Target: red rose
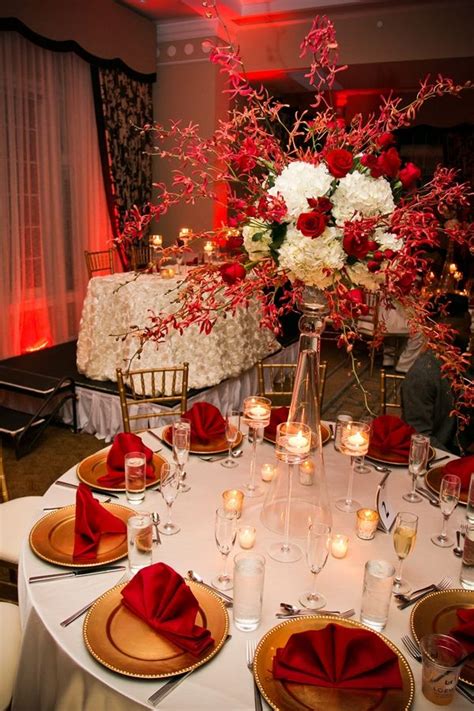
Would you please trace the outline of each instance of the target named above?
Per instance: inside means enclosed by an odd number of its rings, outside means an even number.
[[[404,189],[409,189],[413,187],[416,181],[421,178],[421,170],[414,163],[410,162],[401,170],[400,169],[399,178]]]
[[[380,268],[380,263],[375,261],[370,261],[367,263],[367,267],[370,272],[375,272],[379,270]]]
[[[377,161],[377,165],[385,176],[392,179],[396,178],[400,169],[401,161],[400,157],[396,149],[392,147],[380,155]]]
[[[228,238],[227,243],[227,248],[230,250],[235,250],[240,248],[243,244],[243,240],[242,236],[238,235],[233,235]]]
[[[297,229],[301,231],[303,235],[313,238],[320,236],[325,230],[327,222],[327,216],[321,212],[315,211],[305,213],[301,213],[297,221]]]
[[[362,259],[366,257],[369,251],[368,240],[367,235],[362,231],[350,231],[352,232],[345,231],[343,239],[343,248],[348,255],[358,259]]]
[[[384,249],[384,257],[387,259],[391,259],[394,257],[395,253],[394,251],[390,249],[386,249],[385,251]]]
[[[382,251],[378,250],[376,250],[373,255],[374,259],[377,261],[382,261],[384,257],[384,255]]]
[[[236,262],[231,263],[227,263],[222,265],[219,269],[222,278],[225,283],[229,285],[232,285],[244,279],[246,275],[246,271],[242,264]]]
[[[367,244],[369,251],[374,251],[378,248],[378,244],[377,242],[373,240],[369,240]]]
[[[384,132],[376,139],[376,143],[379,148],[383,150],[387,149],[390,146],[395,142],[395,138],[393,134],[389,132]]]
[[[368,311],[368,307],[366,303],[365,295],[361,288],[355,288],[347,291],[347,298],[352,306],[354,311],[364,316]]]
[[[353,156],[351,152],[344,149],[333,149],[326,154],[325,158],[330,172],[337,178],[342,178],[351,170],[353,163]]]
[[[371,154],[363,154],[359,162],[365,167],[369,168],[372,178],[378,178],[383,175],[383,171],[379,165],[378,166],[378,161],[377,157]]]
[[[307,198],[308,205],[314,210],[325,213],[326,212],[330,212],[333,206],[332,202],[328,198],[324,197],[318,198]]]

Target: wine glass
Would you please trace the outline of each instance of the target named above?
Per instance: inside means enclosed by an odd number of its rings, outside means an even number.
[[[231,575],[227,571],[227,565],[228,557],[234,545],[237,531],[236,523],[237,517],[237,512],[233,511],[228,511],[223,508],[216,509],[215,524],[215,538],[218,549],[224,560],[223,570],[212,582],[213,586],[222,591],[227,590],[232,588],[233,584]]]
[[[228,409],[225,413],[225,435],[228,446],[228,454],[226,459],[221,462],[221,466],[228,468],[233,468],[238,466],[238,462],[232,457],[232,446],[238,439],[240,428],[240,411],[237,409]]]
[[[408,466],[409,472],[412,478],[412,488],[410,492],[402,497],[405,500],[412,503],[417,503],[422,501],[421,496],[416,493],[416,481],[418,476],[424,473],[426,469],[428,458],[430,442],[429,437],[419,434],[413,434],[411,437]]]
[[[409,555],[415,544],[417,532],[418,520],[418,516],[412,513],[406,512],[399,512],[396,519],[393,537],[394,548],[399,561],[398,569],[394,579],[392,590],[394,594],[405,594],[411,590],[411,586],[402,577],[402,568],[404,559]]]
[[[446,534],[446,525],[450,516],[456,507],[459,500],[461,488],[461,481],[459,477],[454,475],[444,475],[441,482],[439,497],[441,512],[443,516],[443,523],[441,532],[431,538],[432,542],[441,547],[451,547],[454,541]]]
[[[346,497],[336,500],[335,504],[336,508],[344,512],[354,512],[361,508],[360,503],[352,498],[353,478],[356,457],[366,454],[369,446],[370,430],[370,425],[363,422],[350,421],[348,422],[341,422],[341,433],[340,450],[342,453],[351,457],[351,466]]]
[[[180,527],[172,521],[171,512],[172,506],[178,494],[180,480],[178,467],[166,462],[161,466],[160,479],[160,486],[161,494],[167,506],[167,522],[159,526],[159,531],[165,535],[174,535],[180,531]]]
[[[372,472],[369,466],[365,464],[365,454],[360,455],[362,456],[357,457],[354,468],[354,472],[358,474],[368,474]],[[360,422],[368,424],[370,428],[370,433],[371,435],[372,427],[373,417],[369,416],[364,416],[360,418]]]
[[[184,469],[189,457],[190,443],[190,432],[191,428],[190,423],[184,420],[180,420],[172,424],[173,450],[173,458],[178,467],[179,475],[179,492],[183,493],[188,492],[190,488],[185,482],[186,475]]]
[[[307,544],[306,553],[307,563],[313,576],[313,583],[311,591],[305,592],[299,599],[300,603],[305,607],[311,609],[316,610],[322,607],[326,604],[326,600],[324,596],[316,592],[316,584],[317,576],[325,565],[328,557],[331,537],[330,534],[330,526],[320,523],[314,523],[309,526],[307,537]]]

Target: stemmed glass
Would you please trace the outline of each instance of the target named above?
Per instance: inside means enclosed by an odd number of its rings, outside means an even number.
[[[231,575],[227,571],[227,563],[229,555],[234,545],[237,531],[236,523],[237,517],[237,512],[233,511],[228,511],[223,508],[216,509],[215,526],[215,538],[218,550],[222,554],[224,561],[223,570],[212,582],[213,586],[222,591],[227,590],[232,588],[233,584]]]
[[[416,481],[418,476],[424,473],[426,469],[428,458],[430,442],[429,437],[414,433],[411,437],[408,466],[409,472],[412,478],[412,488],[410,492],[402,496],[403,499],[412,503],[418,503],[422,501],[421,496],[416,493]]]
[[[240,411],[237,409],[228,409],[225,414],[225,435],[228,446],[228,454],[226,459],[221,462],[221,466],[228,468],[233,468],[238,466],[238,462],[232,457],[232,446],[238,439],[240,428]]]
[[[159,531],[165,535],[174,535],[180,531],[180,527],[172,521],[171,514],[171,508],[178,494],[179,488],[179,469],[166,461],[161,467],[160,480],[160,486],[161,494],[167,506],[167,522],[159,526]]]
[[[268,398],[252,396],[244,399],[243,410],[243,421],[249,428],[249,440],[252,445],[252,455],[250,467],[250,475],[249,482],[244,486],[245,492],[248,497],[257,497],[263,495],[263,488],[256,483],[256,449],[257,443],[263,441],[263,430],[270,423],[271,407],[271,402]]]
[[[365,464],[365,453],[359,457],[356,458],[356,462],[354,468],[354,472],[358,474],[368,474],[372,472],[369,466]],[[369,425],[370,429],[370,433],[371,433],[373,418],[369,416],[360,417],[360,421]]]
[[[173,450],[173,457],[178,467],[179,475],[179,492],[182,493],[188,492],[190,488],[185,482],[185,473],[184,469],[189,457],[190,443],[190,437],[191,427],[190,423],[184,420],[180,420],[172,424]]]
[[[395,551],[399,560],[398,569],[394,579],[392,590],[394,594],[406,594],[411,590],[411,586],[402,577],[403,560],[409,555],[415,544],[417,532],[418,520],[418,516],[412,513],[406,512],[399,512],[396,519],[393,537],[393,542]]]
[[[446,525],[449,518],[456,507],[459,500],[461,488],[461,480],[458,476],[452,475],[445,475],[441,481],[439,497],[441,512],[443,516],[443,523],[441,532],[431,538],[432,542],[441,547],[451,547],[454,541],[446,534]]]
[[[360,503],[352,498],[353,478],[356,458],[366,454],[369,446],[370,430],[370,424],[362,422],[351,421],[341,423],[341,435],[340,450],[342,453],[351,457],[351,466],[346,497],[336,500],[335,504],[336,508],[344,512],[354,512],[361,508]]]
[[[309,526],[307,537],[307,541],[306,556],[308,565],[313,576],[313,583],[311,591],[305,592],[299,599],[300,603],[305,607],[311,609],[316,610],[322,607],[326,604],[326,600],[324,596],[316,592],[316,584],[317,576],[325,565],[328,557],[331,537],[330,536],[330,526],[320,523],[314,523]]]

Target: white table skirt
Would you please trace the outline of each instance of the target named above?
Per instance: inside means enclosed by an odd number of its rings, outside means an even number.
[[[13,705],[14,711],[43,711],[55,709],[71,711],[148,708],[146,700],[162,681],[130,679],[107,671],[89,655],[82,641],[82,618],[63,630],[58,622],[114,585],[120,577],[120,573],[28,585],[27,577],[57,569],[34,556],[25,541],[19,579],[20,605],[25,634]],[[281,601],[297,603],[299,595],[310,586],[310,576],[304,557],[292,564],[277,563],[266,554],[266,567],[263,618],[259,629],[250,635],[237,630],[231,622],[232,639],[212,661],[198,670],[159,705],[161,709],[181,711],[252,711],[253,693],[250,675],[245,664],[245,642],[250,637],[258,639],[278,622],[275,615]],[[221,561],[214,542],[214,513],[224,489],[243,486],[248,477],[250,449],[245,444],[245,453],[236,469],[226,470],[218,463],[206,463],[192,456],[187,469],[192,491],[177,498],[172,515],[181,528],[179,535],[163,538],[163,546],[155,550],[155,561],[162,560],[183,574],[192,567],[209,581],[221,567]],[[378,533],[373,541],[362,541],[354,535],[355,514],[344,514],[333,508],[333,532],[344,532],[350,535],[349,555],[341,561],[330,556],[318,579],[318,589],[327,597],[328,609],[346,609],[354,607],[359,618],[364,564],[370,558],[382,558],[396,563],[391,535]],[[414,506],[402,501],[401,496],[409,489],[410,480],[405,469],[395,468],[388,481],[388,490],[395,507],[416,512],[420,517],[416,546],[404,564],[404,576],[417,588],[449,574],[458,586],[461,561],[448,549],[438,548],[431,543],[430,536],[441,528],[441,511],[424,502]],[[346,493],[349,459],[337,453],[330,443],[324,447],[329,494],[332,501]],[[265,554],[270,544],[282,538],[262,526],[259,518],[263,499],[246,499],[241,522],[257,525],[257,551]],[[404,652],[400,637],[409,633],[410,608],[401,612],[392,602],[388,624],[383,632]],[[355,476],[354,495],[363,506],[373,507],[376,486],[382,475],[373,470],[370,474]],[[74,493],[53,484],[43,498],[44,506],[65,505],[74,501]],[[418,711],[432,707],[421,694],[421,666],[405,655],[414,673],[416,686],[414,709]],[[165,506],[158,493],[149,491],[143,508],[165,514]],[[273,460],[273,448],[265,443],[258,448],[258,464]],[[448,523],[451,533],[465,519],[464,507],[458,507]],[[468,709],[469,703],[456,693],[451,710]],[[72,468],[61,479],[77,481]]]

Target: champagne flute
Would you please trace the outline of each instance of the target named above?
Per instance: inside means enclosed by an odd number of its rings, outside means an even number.
[[[304,607],[314,610],[320,609],[326,605],[326,601],[325,597],[316,591],[316,584],[317,576],[324,567],[327,561],[331,539],[329,526],[321,523],[314,523],[309,526],[307,537],[307,544],[306,553],[307,563],[313,576],[313,582],[312,589],[301,596],[299,600]]]
[[[221,462],[221,466],[228,468],[233,468],[238,466],[238,462],[232,457],[232,446],[238,439],[240,428],[240,411],[237,409],[228,409],[225,414],[225,434],[228,446],[228,454],[226,459]]]
[[[223,591],[231,589],[233,585],[232,577],[227,571],[227,561],[235,542],[237,530],[236,524],[237,512],[233,511],[228,511],[223,508],[216,509],[215,524],[215,540],[219,551],[223,557],[224,562],[222,571],[212,582],[213,586],[219,590]]]
[[[459,500],[461,488],[461,481],[459,477],[454,475],[445,475],[441,481],[440,491],[439,495],[440,507],[443,518],[442,531],[438,534],[433,536],[431,539],[434,544],[441,547],[451,547],[454,542],[452,538],[448,537],[446,530],[447,521],[454,510]]]
[[[402,496],[403,499],[412,503],[418,503],[422,501],[421,496],[416,493],[416,483],[417,477],[425,472],[428,459],[430,443],[429,437],[419,434],[413,434],[411,437],[408,466],[409,472],[412,478],[412,488],[410,492]]]
[[[399,561],[397,572],[394,579],[392,590],[394,594],[406,594],[411,590],[411,586],[402,577],[402,569],[404,560],[411,552],[415,544],[417,532],[418,520],[418,516],[412,513],[406,512],[399,512],[397,516],[394,530],[393,539],[394,548]]]
[[[187,492],[191,489],[185,482],[185,473],[184,469],[189,457],[190,443],[190,432],[191,428],[190,423],[182,419],[172,424],[173,450],[173,458],[178,467],[179,475],[179,492],[183,493]]]
[[[180,531],[180,527],[172,521],[171,512],[172,506],[178,494],[179,488],[179,471],[177,467],[166,462],[161,466],[160,479],[160,486],[161,494],[167,506],[167,522],[159,526],[160,533],[167,535],[174,535]]]

